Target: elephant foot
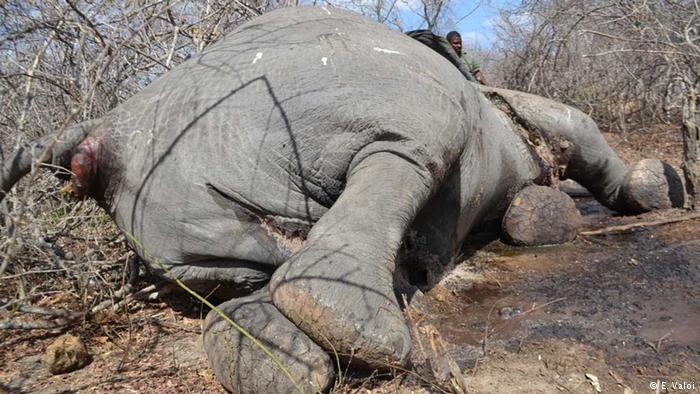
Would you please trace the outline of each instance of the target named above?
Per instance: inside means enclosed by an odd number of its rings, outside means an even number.
[[[682,181],[674,169],[669,165],[659,160],[653,159],[646,159],[634,164],[626,176],[622,188],[624,210],[631,213],[639,213],[657,209],[680,207],[684,206],[684,193]]]
[[[323,350],[280,313],[272,303],[268,292],[264,291],[247,297],[230,300],[218,306],[223,313],[244,328],[273,354],[289,372],[291,379],[279,368],[267,354],[237,330],[227,321],[214,311],[210,311],[204,323],[203,337],[205,350],[211,367],[218,379],[228,391],[239,393],[258,393],[321,392],[331,385],[334,375],[331,360],[327,353]]]
[[[358,367],[386,370],[393,366],[406,364],[410,348],[410,334],[392,288],[392,272],[364,261],[378,257],[359,251],[349,252],[341,244],[336,248],[305,248],[276,271],[270,283],[274,304],[291,320],[320,345]]]
[[[569,242],[575,239],[582,224],[582,218],[573,201],[568,195],[560,191],[544,186],[528,186],[515,195],[503,219],[502,226],[505,240],[515,245],[526,246],[534,246]]]

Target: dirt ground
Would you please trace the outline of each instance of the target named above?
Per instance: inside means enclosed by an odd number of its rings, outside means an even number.
[[[700,307],[698,283],[700,273],[700,221],[688,221],[629,233],[581,237],[571,244],[542,248],[513,248],[494,240],[473,253],[452,275],[464,270],[480,280],[473,280],[473,288],[466,290],[452,289],[458,281],[435,287],[427,293],[430,306],[426,314],[449,344],[458,363],[465,366],[471,392],[481,393],[504,392],[576,392],[594,392],[586,374],[596,376],[604,392],[623,392],[625,385],[637,393],[652,392],[649,385],[657,380],[672,382],[700,382]],[[673,212],[659,212],[634,218],[607,217],[595,225],[666,218],[679,213]],[[581,209],[594,202],[579,201]]]
[[[438,353],[446,360],[432,360],[431,372],[406,372],[396,371],[386,376],[346,376],[335,392],[449,392],[451,384],[440,382],[440,364],[462,376],[470,393],[619,393],[700,392],[700,220],[688,220],[599,235],[580,236],[572,243],[552,247],[518,248],[505,245],[489,233],[475,234],[464,248],[461,262],[434,287],[416,295],[411,302],[413,328],[434,330],[434,338],[442,344]],[[0,330],[0,392],[25,393],[97,392],[224,393],[209,368],[201,346],[200,321],[206,310],[192,299],[169,296],[157,302],[134,301],[115,312],[102,312],[79,324],[52,330]],[[640,136],[605,135],[627,162],[644,157],[662,157],[677,167],[680,162],[680,134],[660,131]],[[83,339],[93,359],[87,367],[67,374],[53,376],[41,360],[46,348],[58,335],[69,332]],[[656,221],[688,215],[680,210],[655,212],[633,217],[618,217],[589,198],[576,201],[588,229],[601,229],[616,225]],[[70,309],[78,301],[60,292],[42,298],[40,305]],[[17,317],[0,310],[0,320]]]

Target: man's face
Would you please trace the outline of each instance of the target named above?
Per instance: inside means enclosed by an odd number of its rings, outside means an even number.
[[[451,38],[450,43],[453,48],[458,55],[461,55],[462,51],[462,41],[461,37],[457,36]]]

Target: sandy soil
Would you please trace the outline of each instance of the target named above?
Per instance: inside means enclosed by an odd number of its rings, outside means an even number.
[[[491,233],[475,234],[464,248],[461,262],[437,285],[413,297],[411,323],[416,332],[429,332],[440,345],[428,365],[417,365],[414,372],[397,372],[379,376],[347,375],[336,392],[454,392],[448,375],[462,375],[469,393],[596,393],[596,381],[603,393],[700,392],[700,220],[691,220],[619,233],[580,237],[571,244],[537,248],[513,248],[502,243]],[[211,372],[201,346],[200,317],[207,312],[193,299],[169,296],[158,302],[133,302],[116,312],[103,312],[80,324],[53,330],[0,330],[0,390],[15,393],[103,392],[210,393],[224,392]],[[660,131],[644,136],[605,135],[627,161],[656,155],[679,165],[680,139],[672,132]],[[44,350],[59,335],[66,332],[82,337],[94,359],[86,368],[66,374],[53,376],[41,361]],[[650,221],[684,215],[680,210],[656,212],[634,217],[619,217],[585,197],[577,202],[589,229],[621,224]],[[71,309],[78,301],[59,293],[44,297],[42,305]],[[689,390],[672,390],[672,384],[695,383]],[[666,383],[667,391],[649,389],[657,381]]]

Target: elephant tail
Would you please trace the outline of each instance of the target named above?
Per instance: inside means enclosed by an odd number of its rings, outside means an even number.
[[[70,153],[98,125],[103,121],[101,119],[91,120],[67,127],[61,132],[54,132],[23,145],[13,153],[5,157],[0,153],[0,184],[1,188],[0,195],[0,201],[2,201],[11,188],[24,176],[29,173],[33,165],[40,165],[51,164],[56,166],[69,168],[70,164]]]

